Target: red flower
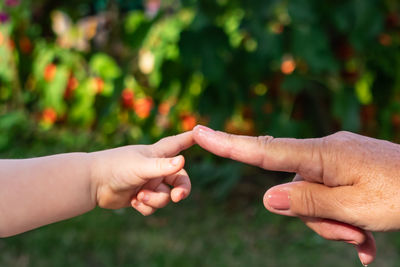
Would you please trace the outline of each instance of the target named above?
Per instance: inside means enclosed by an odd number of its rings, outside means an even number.
[[[57,119],[57,115],[56,111],[52,108],[47,108],[43,111],[42,116],[42,121],[46,122],[44,123],[53,124]]]
[[[394,128],[399,128],[400,126],[400,114],[394,113],[396,114],[392,114],[391,120],[392,122],[392,126],[396,127]]]
[[[185,115],[181,115],[181,126],[183,131],[189,131],[193,129],[196,125],[197,124],[197,120],[195,116],[190,114],[183,114]]]
[[[134,110],[139,118],[145,119],[145,118],[149,117],[151,111],[153,107],[153,101],[151,97],[145,97],[147,98],[142,98],[135,101],[134,106]]]
[[[160,104],[158,108],[158,111],[160,114],[165,116],[168,115],[171,107],[171,104],[168,102],[167,101],[160,103]]]
[[[51,82],[54,78],[56,74],[57,66],[55,64],[51,63],[45,67],[44,74],[44,78],[46,82]]]
[[[288,57],[284,59],[281,64],[281,72],[286,75],[289,75],[293,73],[296,68],[296,64],[293,58],[289,57]]]
[[[32,43],[28,37],[25,36],[23,37],[19,40],[19,46],[22,52],[26,54],[32,53],[31,52],[33,48]]]
[[[64,94],[64,98],[66,99],[70,99],[72,96],[73,92],[79,85],[79,81],[72,75],[71,74],[68,80],[66,89]]]
[[[390,46],[392,43],[392,38],[389,34],[383,33],[381,35],[380,33],[379,40],[380,44],[384,46]]]
[[[104,90],[104,86],[105,84],[103,80],[99,77],[94,77],[93,80],[93,86],[95,90],[96,93],[99,94]]]
[[[10,50],[13,51],[15,47],[15,43],[13,39],[8,39],[8,43],[7,43]]]
[[[122,104],[124,108],[131,109],[135,108],[134,107],[134,93],[130,88],[126,88],[122,91],[121,98]]]

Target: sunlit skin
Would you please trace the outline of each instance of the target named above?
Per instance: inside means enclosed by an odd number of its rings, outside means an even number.
[[[356,245],[360,259],[363,264],[369,264],[374,260],[376,252],[375,241],[369,231],[388,231],[400,229],[400,197],[398,193],[400,189],[400,145],[347,132],[340,132],[323,138],[307,139],[274,138],[270,136],[255,137],[232,135],[215,131],[202,126],[196,126],[193,131],[194,139],[201,147],[217,155],[260,167],[264,169],[297,173],[293,182],[276,186],[268,190],[264,197],[264,205],[271,212],[282,215],[300,217],[310,228],[323,237],[330,240],[339,240]]]
[[[90,153],[70,153],[38,158],[18,160],[0,160],[0,237],[12,236],[47,224],[76,216],[89,211],[97,206],[108,209],[117,209],[131,206],[144,215],[150,215],[158,209],[167,205],[170,201],[178,202],[185,198],[189,195],[191,188],[190,180],[184,168],[184,158],[179,153],[193,145],[192,132],[187,132],[179,135],[165,138],[152,145],[139,145],[127,146],[114,149]]]

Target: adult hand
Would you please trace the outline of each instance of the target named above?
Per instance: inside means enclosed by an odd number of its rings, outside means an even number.
[[[202,126],[197,126],[194,130],[194,139],[200,146],[217,155],[240,161],[270,170],[292,172],[297,174],[294,182],[277,186],[268,190],[264,197],[264,204],[267,209],[276,214],[301,217],[312,229],[325,238],[335,240],[342,240],[356,245],[363,264],[369,264],[375,258],[375,244],[371,235],[368,231],[387,231],[400,229],[400,196],[398,192],[400,188],[400,145],[347,132],[340,132],[323,138],[307,139],[274,138],[270,136],[255,137],[237,136],[215,131]]]

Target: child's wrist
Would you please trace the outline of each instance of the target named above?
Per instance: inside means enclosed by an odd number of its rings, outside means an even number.
[[[99,152],[93,152],[91,153],[87,153],[87,162],[88,162],[87,166],[89,175],[90,197],[93,207],[99,206],[98,205],[98,199],[97,199],[99,184],[100,177],[99,175],[101,172],[101,164],[99,158]]]

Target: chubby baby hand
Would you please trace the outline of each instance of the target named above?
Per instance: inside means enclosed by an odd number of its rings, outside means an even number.
[[[182,155],[178,155],[181,151],[191,147],[194,143],[192,136],[192,131],[177,135],[165,138],[152,145],[136,145],[128,146],[102,151],[90,153],[90,157],[92,162],[91,170],[92,188],[91,188],[93,200],[99,207],[110,209],[116,209],[131,206],[145,216],[150,215],[158,209],[167,205],[169,201],[178,202],[190,195],[191,185],[189,177],[184,168],[185,159]]]

